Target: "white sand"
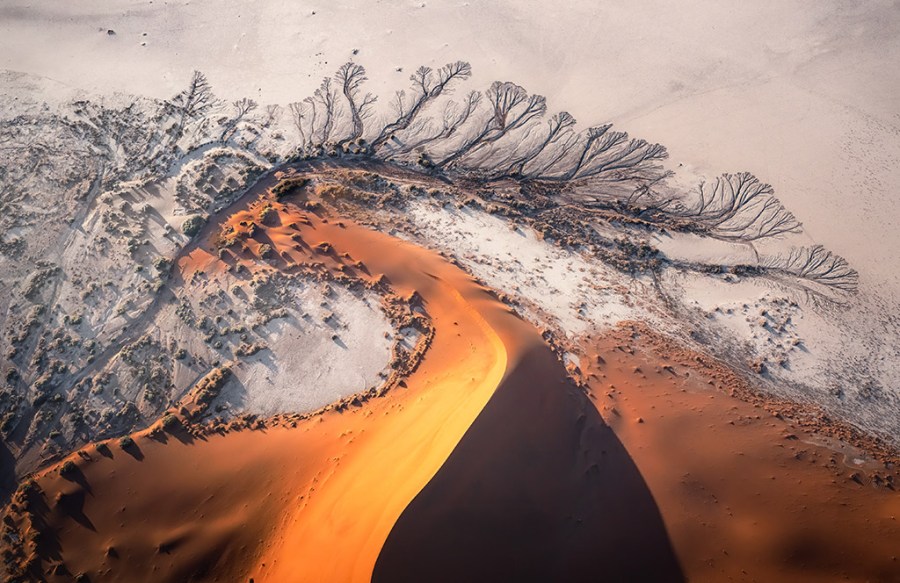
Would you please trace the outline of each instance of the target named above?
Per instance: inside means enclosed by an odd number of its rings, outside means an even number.
[[[633,3],[567,2],[564,9],[533,1],[468,2],[464,1],[342,2],[311,1],[139,2],[89,0],[77,3],[9,1],[0,6],[0,67],[29,72],[104,94],[115,90],[166,98],[181,88],[194,68],[206,71],[217,92],[226,97],[251,96],[267,103],[299,100],[358,48],[357,60],[368,67],[372,88],[386,99],[419,63],[433,65],[460,58],[471,60],[475,69],[472,86],[483,86],[495,78],[511,79],[548,96],[551,109],[567,109],[585,123],[611,120],[633,133],[667,145],[675,164],[684,163],[707,175],[748,169],[774,185],[779,195],[806,225],[813,238],[848,258],[862,272],[864,285],[886,286],[884,293],[900,299],[900,257],[892,251],[900,241],[900,202],[893,194],[900,182],[898,147],[900,143],[900,12],[887,0],[852,5],[845,2],[649,2]]]
[[[219,401],[227,403],[234,410],[269,415],[277,413],[315,410],[344,397],[381,385],[384,379],[378,375],[387,369],[391,354],[391,326],[374,298],[359,298],[340,288],[335,288],[326,308],[320,305],[323,298],[313,287],[307,287],[296,295],[297,305],[289,308],[289,316],[269,322],[259,332],[268,349],[241,360],[234,370],[233,379],[227,384]],[[333,314],[326,322],[325,316]]]
[[[773,186],[788,208],[804,223],[806,233],[795,241],[822,243],[860,270],[860,298],[838,314],[817,315],[806,306],[793,320],[809,352],[794,351],[792,368],[777,372],[776,378],[813,387],[805,392],[863,424],[875,415],[882,430],[898,417],[900,328],[894,318],[900,307],[900,122],[900,12],[890,0],[856,3],[808,0],[794,3],[725,1],[569,2],[562,7],[535,1],[308,1],[140,2],[88,0],[76,3],[9,0],[0,5],[0,68],[42,75],[64,85],[104,94],[120,91],[165,98],[183,87],[193,68],[206,72],[218,94],[228,98],[251,96],[264,103],[300,100],[346,59],[353,58],[368,68],[371,89],[386,101],[416,67],[466,58],[474,65],[470,88],[485,87],[493,79],[512,80],[548,97],[550,110],[568,110],[585,125],[609,120],[637,136],[666,145],[682,183],[726,172],[749,170]],[[488,283],[534,301],[552,323],[574,334],[584,330],[587,321],[604,321],[634,315],[622,300],[600,299],[579,315],[584,282],[579,258],[565,257],[485,216],[429,212],[416,217],[469,257],[468,266]],[[705,311],[721,306],[741,307],[732,315],[713,315],[708,324],[746,345],[748,358],[771,352],[766,336],[747,324],[742,306],[775,300],[757,286],[681,281],[683,301]],[[670,256],[736,261],[747,260],[746,248],[694,247],[688,239],[657,241]],[[871,381],[892,397],[876,407],[857,395]],[[847,386],[847,402],[833,400],[827,393],[836,382]],[[41,82],[39,94],[51,101],[58,84]],[[547,265],[542,274],[533,270],[539,262]],[[513,255],[522,265],[511,270]]]
[[[562,249],[539,239],[533,230],[526,228],[512,229],[508,222],[479,210],[418,202],[412,204],[407,216],[422,234],[426,243],[451,253],[473,274],[490,287],[523,301],[521,314],[537,325],[551,327],[572,338],[591,330],[608,328],[623,320],[650,319],[654,317],[647,307],[635,306],[627,290],[645,289],[642,295],[649,296],[649,282],[638,279],[630,280],[598,262],[589,260],[575,252]]]

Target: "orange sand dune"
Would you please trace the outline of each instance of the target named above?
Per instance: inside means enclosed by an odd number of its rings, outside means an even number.
[[[536,581],[682,581],[682,574],[652,495],[628,453],[582,391],[566,378],[560,362],[546,347],[537,344],[519,355],[518,362],[439,472],[403,513],[387,541],[377,563],[373,580],[380,582]]]
[[[833,581],[900,582],[900,495],[887,480],[897,484],[898,468],[888,469],[853,447],[809,433],[759,406],[738,399],[725,392],[740,383],[730,372],[699,366],[697,357],[646,331],[637,335],[625,329],[586,342],[588,353],[601,355],[585,365],[596,407],[616,433],[645,478],[660,509],[686,577],[692,581],[745,581],[797,583],[821,583]]]
[[[184,279],[200,271],[217,278],[227,263],[241,262],[259,269],[299,270],[315,266],[370,281],[386,281],[397,295],[418,295],[436,331],[419,368],[385,397],[299,421],[283,419],[256,430],[243,429],[197,438],[179,430],[160,441],[143,432],[126,451],[115,443],[105,453],[93,446],[70,458],[78,464],[77,472],[44,471],[36,480],[45,494],[31,500],[35,528],[24,528],[29,550],[35,545],[52,582],[85,573],[90,581],[496,581],[666,581],[697,580],[822,581],[846,576],[860,580],[896,580],[897,493],[858,484],[825,462],[832,451],[809,443],[813,438],[706,384],[707,377],[679,364],[678,370],[663,367],[665,355],[617,350],[640,341],[614,334],[590,346],[602,355],[583,370],[593,391],[590,398],[567,378],[565,369],[537,333],[464,272],[436,254],[331,216],[325,211],[265,200],[246,203],[225,222],[236,239],[220,262],[207,242],[179,262]],[[262,221],[261,211],[268,204],[278,212]],[[274,249],[262,259],[263,243]]]
[[[406,380],[407,387],[341,413],[330,412],[299,423],[296,428],[277,427],[261,431],[240,431],[190,442],[170,438],[166,444],[138,435],[136,450],[129,455],[113,445],[111,458],[90,450],[91,462],[80,460],[77,480],[50,470],[37,480],[47,494],[63,493],[60,501],[51,499],[40,519],[46,521],[41,549],[60,573],[87,573],[92,581],[180,581],[193,577],[227,581],[250,576],[256,581],[369,581],[384,541],[407,505],[437,473],[501,383],[512,397],[525,380],[531,393],[548,383],[565,383],[565,371],[536,333],[466,274],[436,254],[352,224],[333,223],[299,209],[280,207],[280,217],[256,237],[277,248],[276,263],[320,261],[330,265],[362,261],[373,279],[383,274],[395,292],[405,295],[419,293],[436,333],[421,366]],[[573,516],[554,515],[550,521],[536,525],[532,536],[546,538],[564,526],[567,538],[573,536]],[[208,251],[196,250],[181,266],[188,271],[212,266]],[[552,558],[558,562],[569,552],[561,539]],[[632,466],[628,479],[646,490]],[[658,529],[656,539],[665,539],[658,516],[651,514]],[[305,245],[295,245],[290,235],[299,233]],[[238,223],[254,210],[234,214]],[[553,450],[555,456],[574,442]],[[627,459],[619,447],[618,463]],[[549,430],[534,428],[534,437]],[[538,493],[549,500],[552,491]]]

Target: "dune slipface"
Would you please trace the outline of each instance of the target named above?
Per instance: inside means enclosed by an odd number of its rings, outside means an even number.
[[[836,485],[832,468],[798,465],[832,454],[795,427],[789,437],[805,447],[780,447],[783,418],[764,425],[751,404],[711,390],[705,381],[739,384],[725,369],[702,368],[703,358],[658,341],[640,349],[640,334],[622,331],[597,339],[588,337],[578,352],[595,355],[582,368],[566,368],[541,335],[480,283],[437,253],[356,224],[322,201],[269,195],[275,179],[264,181],[206,229],[199,243],[183,250],[176,282],[219,275],[242,268],[253,277],[267,271],[307,272],[384,289],[430,323],[416,364],[388,382],[390,389],[343,402],[312,415],[237,420],[227,425],[192,426],[196,398],[129,441],[95,443],[35,477],[35,485],[16,494],[23,511],[9,515],[29,543],[25,572],[46,571],[48,580],[128,581],[528,581],[670,581],[749,576],[792,582],[808,572],[817,578],[844,571],[860,578],[891,580],[890,542],[900,534],[895,520],[898,498],[892,490],[881,491],[872,501],[855,480]],[[851,569],[856,555],[866,555],[866,568]],[[732,434],[720,440],[717,422]],[[847,531],[855,540],[844,550]],[[843,529],[825,533],[830,522]]]
[[[404,511],[387,541],[375,569],[374,581],[597,581],[599,575],[613,581],[679,581],[683,578],[656,504],[636,465],[584,394],[569,381],[555,354],[534,338],[517,355],[501,385],[436,476]]]
[[[548,575],[561,567],[572,576],[587,576],[598,558],[587,550],[597,543],[617,541],[618,557],[650,544],[660,570],[678,572],[650,494],[619,443],[566,378],[565,370],[536,332],[463,271],[433,253],[359,226],[277,203],[279,216],[264,236],[286,262],[314,263],[336,270],[342,262],[361,262],[370,279],[386,280],[396,294],[418,297],[434,327],[433,339],[418,369],[386,396],[340,412],[328,412],[296,423],[296,427],[274,426],[254,431],[247,429],[195,438],[185,431],[155,439],[138,433],[131,447],[88,448],[78,462],[77,479],[48,470],[37,481],[48,500],[34,526],[47,535],[38,552],[62,573],[89,574],[90,580],[177,581],[192,577],[252,577],[257,581],[369,581],[385,542],[394,529],[376,578],[391,580],[395,549],[408,547],[402,537],[415,536],[432,547],[414,551],[424,562],[469,532],[507,540],[488,553],[477,550],[490,539],[471,539],[454,571],[414,566],[404,576],[432,578]],[[419,508],[434,490],[442,501],[442,509],[465,520],[452,524],[432,523],[428,512]],[[214,270],[217,260],[202,247],[191,251],[181,268]],[[429,521],[431,527],[396,521],[407,508],[411,516]],[[630,524],[633,536],[623,541],[615,530]],[[625,491],[636,507],[611,500]],[[466,493],[473,479],[478,485],[470,499]],[[306,245],[293,245],[298,233]],[[243,210],[228,219],[240,222]],[[516,559],[523,550],[531,560]],[[420,500],[408,505],[428,485]]]

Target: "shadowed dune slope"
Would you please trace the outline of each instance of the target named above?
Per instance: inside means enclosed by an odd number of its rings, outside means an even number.
[[[209,580],[302,581],[369,581],[388,535],[407,506],[432,479],[478,418],[459,461],[448,470],[461,483],[483,479],[488,497],[471,499],[468,511],[484,518],[471,534],[496,533],[494,573],[515,567],[514,547],[536,556],[542,539],[551,541],[551,559],[536,571],[546,576],[565,565],[562,572],[585,573],[590,546],[620,537],[621,520],[596,521],[602,504],[629,508],[637,490],[638,509],[627,509],[653,548],[668,549],[663,529],[645,486],[617,442],[571,386],[565,383],[565,370],[535,330],[466,273],[434,253],[345,221],[331,221],[326,210],[307,212],[292,204],[276,203],[278,215],[258,236],[278,252],[268,268],[290,270],[311,264],[374,281],[384,276],[395,294],[418,297],[435,331],[420,366],[407,377],[405,386],[342,411],[329,411],[306,420],[196,437],[178,429],[154,438],[145,431],[134,435],[134,446],[89,447],[71,458],[78,471],[45,470],[36,478],[41,491],[25,536],[36,531],[43,573],[58,582],[83,573],[92,581],[205,581]],[[201,246],[178,265],[189,272],[203,267],[213,278],[222,271],[211,249]],[[236,257],[241,262],[257,261],[251,244]],[[472,554],[465,580],[481,576]],[[257,208],[251,204],[231,216],[241,220]],[[591,523],[587,538],[578,525],[582,513]],[[510,513],[519,515],[507,525],[494,519]],[[496,457],[480,458],[467,454],[473,448]],[[674,567],[670,550],[665,550],[666,564]],[[457,526],[446,534],[464,538]],[[487,403],[492,402],[488,416],[479,416]],[[608,488],[609,498],[597,494],[597,488]],[[627,493],[629,501],[611,499]],[[502,385],[499,401],[491,398]]]
[[[541,344],[519,354],[507,377],[436,476],[406,509],[389,536],[374,571],[374,582],[417,581],[683,581],[681,572],[650,491],[625,449],[584,394],[567,379],[564,370],[552,352]]]
[[[691,581],[750,581],[788,583],[816,583],[846,581],[900,582],[900,495],[895,488],[897,471],[872,461],[861,451],[809,431],[761,403],[744,401],[728,393],[741,389],[741,381],[732,372],[649,331],[637,333],[626,327],[587,341],[585,351],[596,356],[582,360],[592,394],[592,405],[599,410],[638,466],[654,496],[686,578]]]

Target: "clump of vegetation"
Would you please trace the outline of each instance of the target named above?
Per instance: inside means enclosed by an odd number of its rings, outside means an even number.
[[[289,194],[293,191],[305,187],[309,182],[308,178],[292,177],[291,178],[287,178],[281,181],[271,189],[272,194],[278,198],[280,198]]]
[[[186,219],[182,225],[182,230],[185,235],[189,237],[193,237],[199,233],[206,221],[201,215],[192,215]]]
[[[72,460],[68,460],[61,466],[60,473],[65,476],[72,476],[78,472],[78,466]]]
[[[127,449],[133,447],[135,444],[134,440],[129,436],[122,436],[118,441],[119,446],[123,449]]]
[[[316,191],[318,196],[324,199],[330,199],[335,200],[352,198],[353,194],[352,190],[345,185],[341,184],[324,184],[317,186]]]
[[[258,250],[258,253],[261,258],[266,258],[272,255],[272,249],[271,245],[265,243],[261,245]]]
[[[230,376],[231,370],[226,366],[217,367],[212,370],[198,382],[195,388],[196,393],[196,402],[202,406],[207,406],[218,396],[222,388]]]
[[[171,266],[170,259],[163,257],[159,257],[154,260],[153,265],[159,274],[163,274],[168,273]]]
[[[164,430],[168,431],[172,431],[180,425],[180,421],[174,414],[168,414],[163,417],[162,422],[162,426]]]
[[[277,211],[271,206],[266,205],[261,209],[259,216],[260,222],[266,224],[271,224],[271,220],[277,215]]]
[[[266,347],[263,343],[242,343],[235,351],[235,355],[241,357],[251,356],[262,350],[266,348]]]

